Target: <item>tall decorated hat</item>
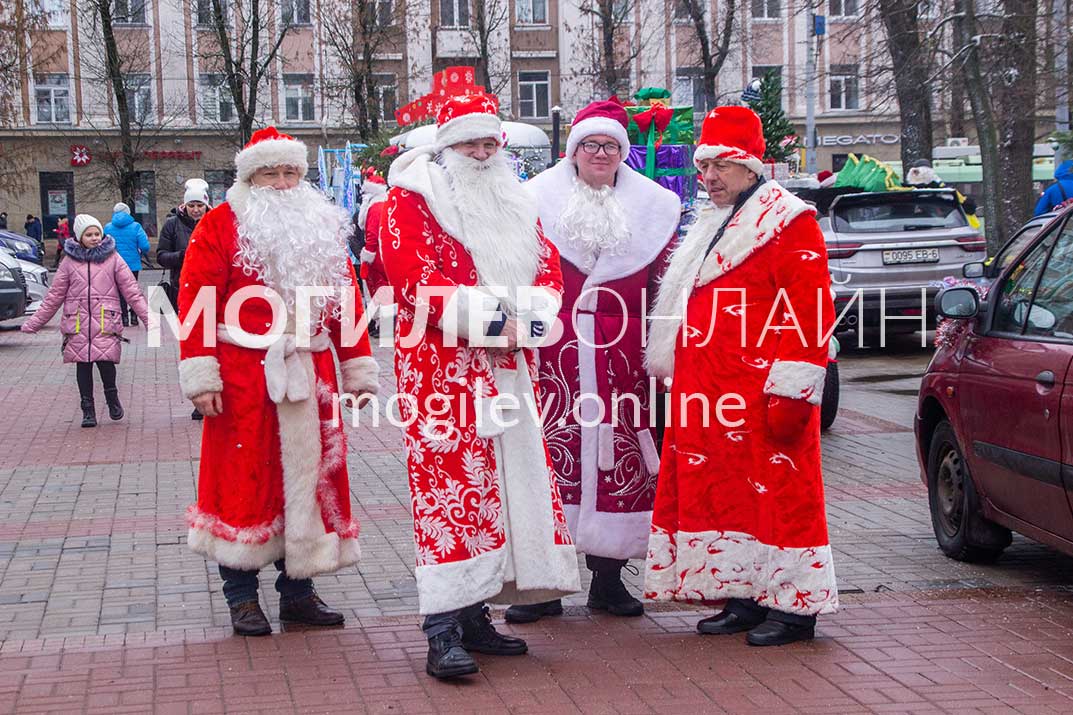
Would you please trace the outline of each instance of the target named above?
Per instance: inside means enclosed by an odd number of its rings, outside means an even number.
[[[439,151],[458,143],[488,138],[495,139],[501,147],[505,142],[501,121],[498,116],[499,103],[495,97],[483,92],[473,92],[452,97],[446,100],[437,115],[437,128],[435,148]]]

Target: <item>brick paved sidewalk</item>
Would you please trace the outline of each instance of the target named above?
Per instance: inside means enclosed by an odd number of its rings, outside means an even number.
[[[1073,560],[1019,537],[996,566],[952,563],[937,552],[912,449],[913,396],[927,353],[905,348],[883,355],[851,354],[843,360],[843,410],[824,444],[829,515],[844,609],[820,622],[816,642],[776,650],[747,648],[742,637],[709,638],[691,632],[701,612],[661,603],[641,619],[623,620],[589,614],[582,594],[568,599],[565,617],[507,630],[528,638],[532,654],[519,658],[481,658],[482,674],[461,684],[440,684],[424,675],[425,645],[418,626],[404,460],[398,433],[388,428],[352,430],[349,461],[353,499],[363,526],[361,567],[316,580],[322,596],[349,615],[345,630],[287,632],[249,642],[232,637],[215,567],[186,550],[182,513],[194,495],[200,433],[177,389],[175,344],[151,351],[137,329],[118,372],[127,418],[89,431],[80,429],[73,369],[60,363],[58,335],[53,327],[34,337],[0,332],[0,712],[667,712],[1073,712]],[[278,609],[266,574],[262,601],[273,620]],[[390,390],[390,352],[378,351]]]

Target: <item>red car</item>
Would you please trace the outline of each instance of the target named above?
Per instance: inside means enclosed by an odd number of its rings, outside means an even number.
[[[936,297],[937,314],[953,322],[941,327],[936,351],[921,385],[915,427],[918,457],[928,492],[934,532],[944,554],[962,561],[993,561],[1011,543],[1011,529],[1073,555],[1073,289],[1073,210],[1064,210],[1026,244],[1007,246],[1016,256],[999,255],[989,265],[971,264],[965,267],[965,277],[991,279],[985,299],[973,287],[948,288]]]

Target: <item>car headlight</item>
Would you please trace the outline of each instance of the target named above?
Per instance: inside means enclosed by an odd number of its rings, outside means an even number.
[[[18,285],[14,272],[6,266],[0,265],[0,284],[14,286]]]

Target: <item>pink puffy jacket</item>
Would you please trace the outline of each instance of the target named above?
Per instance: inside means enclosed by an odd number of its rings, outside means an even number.
[[[65,257],[54,276],[52,285],[38,310],[21,327],[22,332],[35,333],[47,323],[62,306],[63,311],[60,326],[63,337],[63,358],[65,363],[103,361],[120,362],[122,327],[119,298],[120,292],[144,324],[148,324],[148,307],[136,280],[124,261],[116,254],[114,239],[106,236],[101,244],[91,250],[69,238],[64,247]]]

